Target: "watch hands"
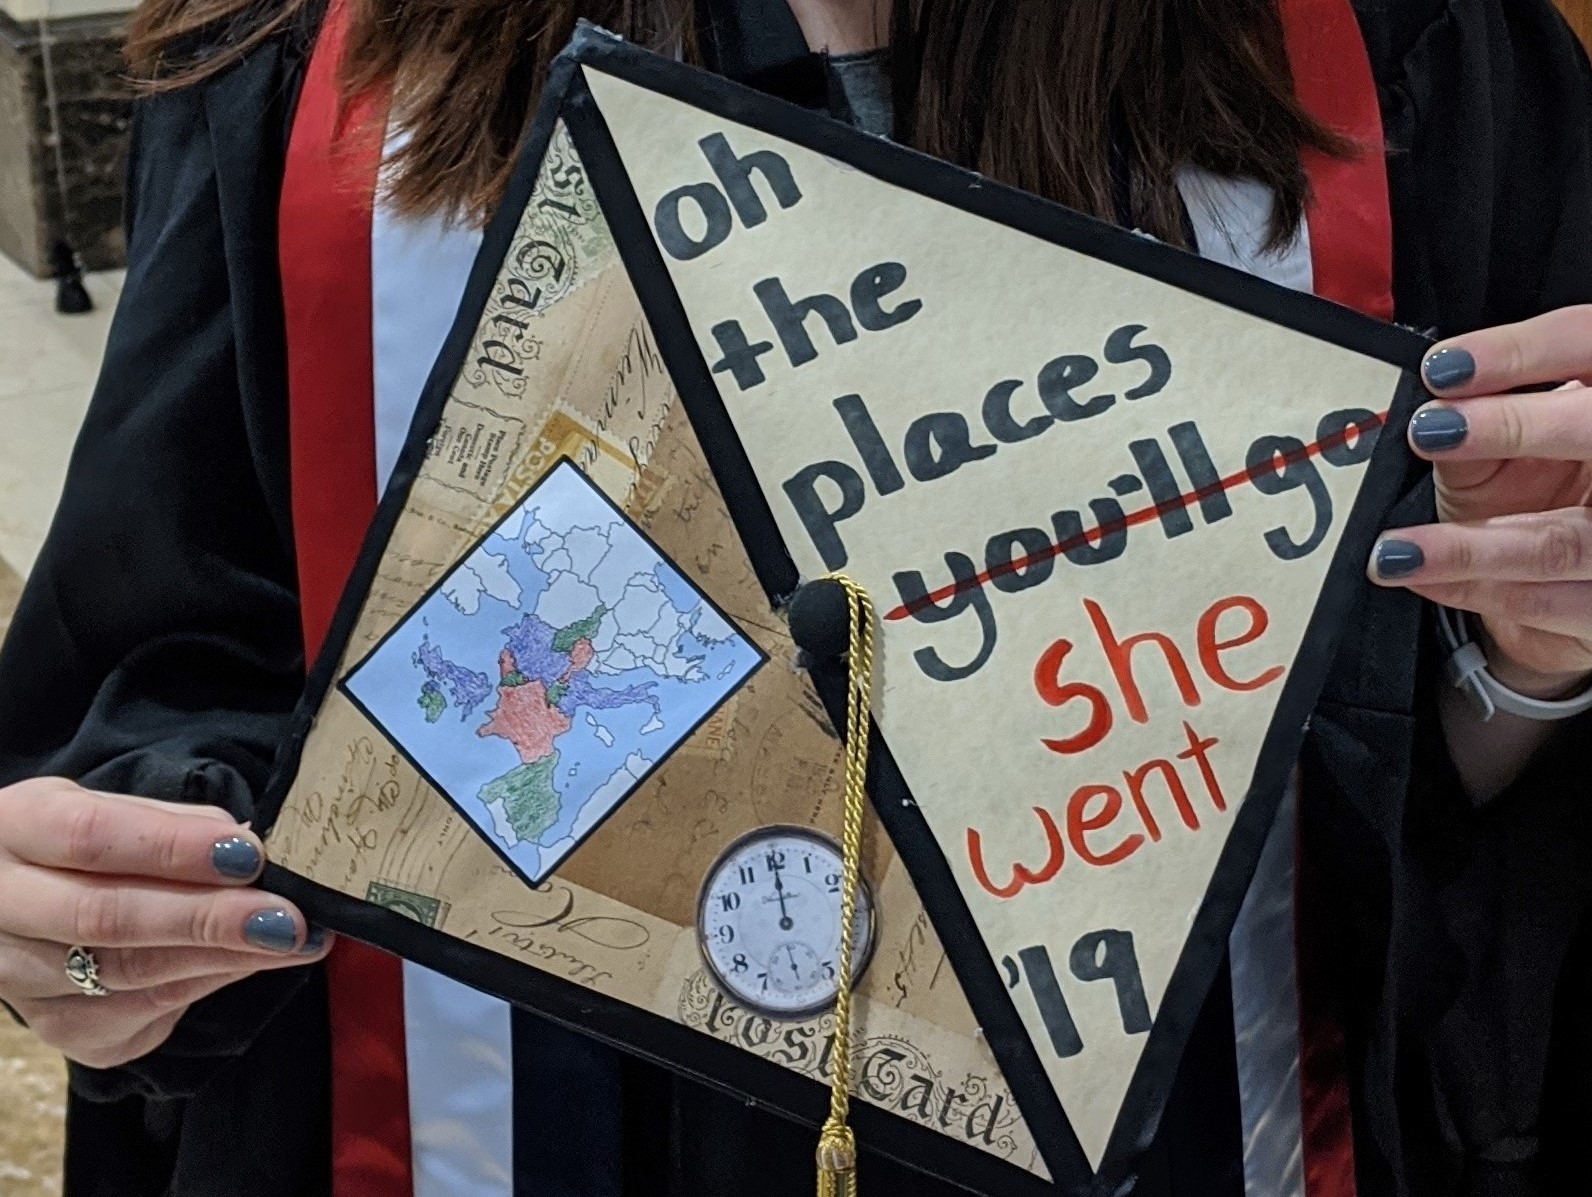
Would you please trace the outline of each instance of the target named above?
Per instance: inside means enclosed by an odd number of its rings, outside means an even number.
[[[773,856],[770,856],[770,866],[773,873],[775,886],[781,912],[781,917],[779,925],[782,930],[788,931],[792,929],[794,924],[788,913],[786,905],[786,896],[781,877],[781,867]]]

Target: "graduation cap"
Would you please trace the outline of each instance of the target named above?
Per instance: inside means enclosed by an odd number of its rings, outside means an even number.
[[[1375,536],[1406,471],[1402,435],[1425,342],[1414,335],[1112,228],[584,28],[556,67],[508,197],[488,232],[455,330],[433,376],[273,790],[269,881],[320,920],[633,1051],[818,1125],[849,1032],[854,1123],[863,1144],[971,1188],[1006,1193],[1107,1189],[1129,1180],[1150,1141],[1283,794]],[[858,592],[878,607],[867,827],[853,844],[843,808]],[[847,861],[859,861],[855,1009],[836,1026]]]

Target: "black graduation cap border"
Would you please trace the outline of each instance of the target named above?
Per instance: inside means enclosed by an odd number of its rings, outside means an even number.
[[[1182,1053],[1218,969],[1343,628],[1364,585],[1363,564],[1408,471],[1403,432],[1421,391],[1418,372],[1428,341],[1315,297],[1291,292],[1075,213],[725,80],[645,52],[585,23],[554,65],[503,204],[488,227],[454,325],[426,382],[408,437],[320,654],[259,814],[266,831],[286,798],[317,711],[333,686],[346,648],[496,281],[558,120],[568,127],[659,347],[761,583],[775,605],[789,598],[801,581],[727,413],[581,67],[586,66],[834,158],[888,183],[1398,367],[1404,372],[1245,796],[1159,1008],[1099,1169],[1091,1168],[944,858],[883,741],[874,733],[868,784],[874,805],[904,862],[1055,1183],[875,1106],[853,1107],[860,1145],[977,1192],[1008,1194],[1118,1191],[1155,1137]],[[825,1086],[717,1039],[269,865],[262,884],[300,904],[318,923],[471,983],[623,1050],[817,1127],[828,1105]],[[845,671],[839,663],[816,662],[814,679],[836,725],[844,727]]]

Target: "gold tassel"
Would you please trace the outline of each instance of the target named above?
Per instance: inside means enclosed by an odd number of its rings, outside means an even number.
[[[857,1197],[856,1154],[854,1135],[849,1127],[829,1122],[822,1131],[817,1152],[818,1176],[817,1197]]]
[[[829,1116],[821,1133],[817,1151],[817,1197],[857,1197],[857,1155],[854,1134],[847,1123],[850,1091],[853,939],[860,865],[862,826],[866,803],[865,783],[868,757],[874,646],[874,608],[868,593],[851,578],[836,573],[830,577],[847,591],[849,620],[848,703],[842,851],[841,938],[834,1020],[834,1072]]]

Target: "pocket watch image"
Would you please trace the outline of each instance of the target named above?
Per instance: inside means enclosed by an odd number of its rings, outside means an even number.
[[[754,830],[731,843],[708,871],[699,897],[696,930],[703,958],[720,987],[746,1008],[774,1019],[800,1019],[833,1006],[838,990],[837,967],[841,938],[842,851],[838,843],[821,833],[803,827],[776,825]],[[859,878],[853,950],[854,985],[868,966],[875,944],[874,903],[866,878]]]

